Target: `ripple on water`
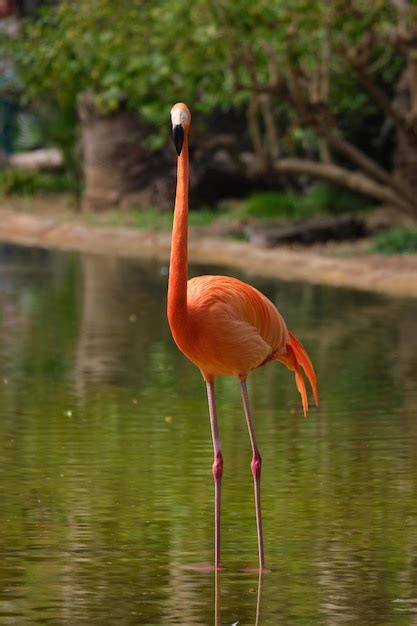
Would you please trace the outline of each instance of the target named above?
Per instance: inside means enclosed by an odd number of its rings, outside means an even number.
[[[288,322],[306,344],[317,367],[322,403],[303,418],[291,372],[271,365],[253,373],[249,386],[259,444],[264,461],[262,486],[267,564],[272,571],[261,577],[241,570],[258,564],[249,445],[237,382],[225,379],[217,382],[219,420],[225,466],[223,492],[223,572],[195,571],[184,566],[213,562],[213,520],[212,449],[204,385],[199,374],[177,351],[168,334],[165,317],[166,280],[155,266],[101,257],[42,253],[15,249],[17,263],[2,265],[0,337],[0,416],[0,624],[188,624],[254,624],[258,613],[258,624],[407,624],[416,612],[417,480],[416,302],[339,290],[262,281],[258,284],[274,299],[283,301]]]

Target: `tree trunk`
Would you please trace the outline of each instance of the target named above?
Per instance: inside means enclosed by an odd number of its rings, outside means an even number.
[[[174,183],[175,162],[168,163],[163,153],[152,151],[143,147],[144,141],[149,135],[149,129],[136,113],[122,109],[105,116],[99,113],[94,105],[92,97],[86,93],[79,102],[78,111],[81,123],[81,133],[83,160],[84,188],[82,207],[86,210],[99,211],[122,208],[147,208],[151,207],[163,210],[170,208],[172,204],[172,191]]]
[[[406,134],[397,129],[396,134],[394,157],[394,171],[395,175],[399,176],[406,181],[413,191],[417,193],[417,150],[415,142],[410,141]],[[411,103],[410,102],[410,85],[408,71],[406,70],[403,74],[397,86],[395,102],[396,109],[403,113],[410,112]]]

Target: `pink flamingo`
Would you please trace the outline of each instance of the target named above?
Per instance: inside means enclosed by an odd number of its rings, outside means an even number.
[[[254,485],[259,562],[260,571],[265,570],[265,562],[261,507],[260,481],[262,460],[257,445],[247,390],[246,379],[251,371],[272,361],[279,361],[295,372],[295,382],[301,397],[304,414],[308,411],[308,399],[301,367],[309,380],[315,401],[318,406],[317,382],[313,366],[303,346],[287,328],[284,319],[269,299],[253,287],[232,277],[207,275],[188,279],[188,254],[187,250],[189,165],[188,140],[191,114],[185,103],[176,103],[171,110],[173,138],[178,156],[177,179],[168,287],[168,321],[175,342],[184,355],[198,367],[206,383],[214,454],[213,471],[215,494],[215,569],[220,568],[221,560],[220,520],[221,516],[221,485],[223,465],[215,402],[214,379],[220,375],[234,376],[239,380],[243,405],[252,451],[251,469]]]

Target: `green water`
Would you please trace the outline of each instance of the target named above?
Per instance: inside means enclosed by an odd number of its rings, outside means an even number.
[[[225,625],[352,624],[365,625],[416,624],[417,608],[417,300],[392,299],[379,295],[248,278],[281,307],[289,325],[309,349],[319,377],[322,404],[304,419],[291,372],[274,363],[252,374],[249,387],[263,461],[263,498],[267,564],[273,570],[262,577],[241,570],[258,564],[250,468],[250,449],[236,381],[218,379],[217,396],[225,465],[223,511],[223,572],[218,576],[188,567],[213,561],[211,442],[204,386],[198,371],[176,351],[165,321],[166,265],[2,247],[0,257],[0,625]]]

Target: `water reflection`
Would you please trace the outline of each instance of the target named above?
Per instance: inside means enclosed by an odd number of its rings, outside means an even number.
[[[311,353],[320,377],[322,406],[306,420],[302,417],[292,375],[280,366],[265,367],[251,376],[250,391],[264,465],[263,487],[267,565],[273,570],[262,579],[241,569],[256,565],[256,537],[249,466],[250,452],[237,384],[231,379],[218,380],[218,401],[225,462],[223,514],[224,570],[216,579],[213,572],[201,573],[183,567],[213,560],[211,445],[204,386],[196,369],[179,354],[173,344],[165,320],[166,268],[163,264],[53,253],[30,249],[1,248],[0,261],[0,624],[29,624],[211,624],[410,624],[417,619],[417,381],[417,302],[357,292],[249,278],[275,301]]]
[[[214,613],[214,626],[221,626],[222,622],[221,611],[221,583],[222,571],[214,571],[215,590]],[[261,614],[261,602],[263,587],[263,581],[264,573],[259,571],[257,586],[250,588],[250,593],[256,594],[254,617],[254,626],[259,626]],[[239,619],[233,623],[236,624],[240,624]]]
[[[225,624],[248,624],[259,626],[263,623],[261,611],[265,574],[221,571],[203,573],[194,571],[190,568],[180,566],[173,569],[170,584],[170,600],[160,623],[167,624],[211,624],[218,626]]]

